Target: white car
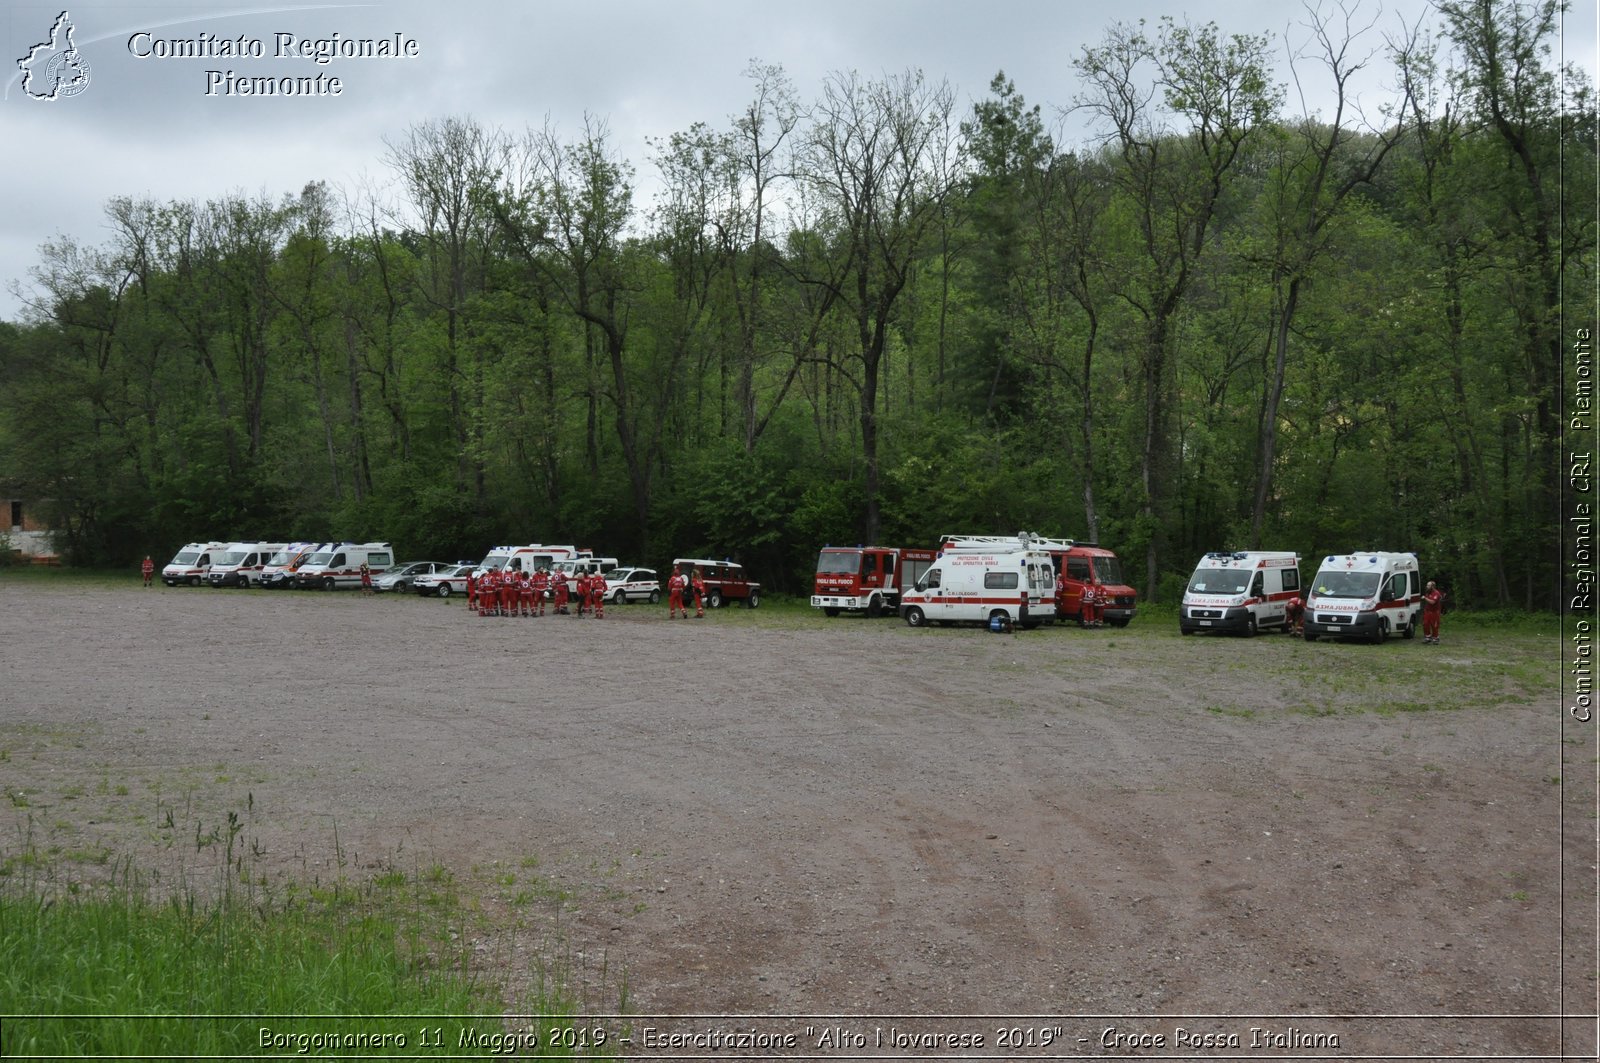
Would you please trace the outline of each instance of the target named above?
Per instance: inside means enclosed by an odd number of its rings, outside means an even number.
[[[400,591],[410,588],[417,578],[447,569],[455,566],[440,562],[423,561],[400,563],[374,580],[374,589],[378,591]]]
[[[442,566],[435,572],[417,577],[410,586],[418,595],[426,596],[449,597],[454,594],[465,595],[467,588],[467,579],[476,566],[473,562],[454,565]]]
[[[606,601],[619,605],[632,601],[646,601],[652,604],[658,603],[661,596],[661,584],[655,570],[644,568],[616,568],[606,573]]]

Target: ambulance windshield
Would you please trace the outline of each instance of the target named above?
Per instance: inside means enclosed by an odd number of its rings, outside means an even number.
[[[237,566],[243,563],[247,555],[248,551],[229,551],[221,556],[217,563],[218,566]]]
[[[817,575],[854,575],[860,570],[861,554],[850,550],[832,550],[824,549],[819,556],[816,571]]]
[[[200,559],[200,551],[196,550],[185,550],[176,557],[171,560],[174,565],[191,565]]]
[[[272,566],[284,566],[290,564],[297,552],[298,551],[286,549],[278,551],[272,555],[266,564]]]
[[[479,567],[485,571],[495,571],[501,569],[509,559],[510,555],[506,553],[490,553],[483,561]]]
[[[1371,598],[1377,594],[1382,574],[1375,572],[1323,571],[1318,573],[1313,592],[1320,597],[1341,598]]]
[[[1241,569],[1218,569],[1209,568],[1196,570],[1188,586],[1189,592],[1197,594],[1226,595],[1236,595],[1244,593],[1249,584],[1252,571]]]

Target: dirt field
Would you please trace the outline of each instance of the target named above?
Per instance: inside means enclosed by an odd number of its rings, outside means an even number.
[[[654,1021],[664,1029],[749,1029],[759,1025],[816,1041],[806,1058],[844,1057],[825,1042],[827,1026],[878,1040],[861,1054],[934,1055],[930,1032],[982,1035],[989,1055],[1293,1056],[1594,1054],[1594,1023],[1561,1021],[1595,1007],[1595,733],[1563,729],[1558,637],[1445,630],[1444,646],[1308,644],[1286,638],[1179,638],[1174,625],[1141,618],[1126,630],[1047,629],[1010,636],[760,608],[669,623],[664,606],[611,608],[603,621],[469,619],[462,604],[402,596],[94,587],[0,580],[0,857],[32,839],[87,875],[106,856],[201,879],[205,860],[158,822],[172,811],[178,833],[210,830],[235,810],[263,870],[320,879],[444,868],[482,898],[484,962],[513,986],[527,983],[533,954],[559,943],[597,1012],[613,1009],[620,971],[636,1014],[709,1016]],[[1006,1052],[1005,1026],[1024,1028],[1031,1040]],[[1202,1044],[1200,1032],[1243,1039]]]

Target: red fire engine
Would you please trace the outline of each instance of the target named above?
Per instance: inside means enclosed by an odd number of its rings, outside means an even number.
[[[912,585],[935,560],[937,554],[931,550],[869,546],[844,547],[826,546],[819,553],[811,605],[822,609],[826,616],[833,617],[846,610],[863,611],[870,617],[896,615],[903,590]]]

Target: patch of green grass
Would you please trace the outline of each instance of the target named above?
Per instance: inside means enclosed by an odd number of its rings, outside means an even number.
[[[369,883],[272,883],[245,872],[243,851],[230,828],[196,832],[203,843],[215,836],[229,847],[216,894],[156,892],[105,849],[40,853],[30,837],[0,868],[0,994],[13,1014],[0,1029],[0,1056],[132,1058],[245,1058],[259,1055],[334,1054],[346,1059],[449,1051],[452,1058],[501,1058],[514,1043],[547,1045],[550,1031],[576,1025],[577,1006],[542,966],[528,997],[513,1001],[478,968],[483,959],[458,929],[474,918],[472,904],[439,901],[456,876],[438,863],[417,875],[407,890],[407,875],[389,870]],[[59,876],[67,864],[111,864],[95,883]],[[601,1045],[563,1058],[606,1058],[618,1053]],[[502,1016],[508,1008],[525,1018],[512,1028]],[[297,1019],[299,1015],[368,1017]]]

